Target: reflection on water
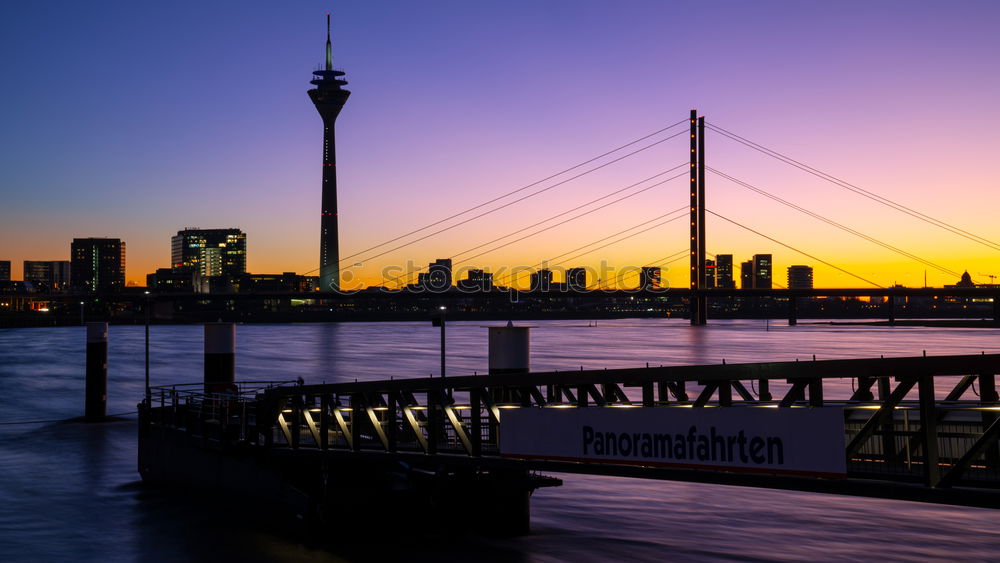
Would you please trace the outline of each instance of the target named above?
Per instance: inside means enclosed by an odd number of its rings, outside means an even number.
[[[278,524],[235,504],[141,486],[136,472],[134,415],[111,424],[56,423],[0,426],[0,561],[326,561],[392,559],[420,561],[605,561],[610,559],[661,560],[869,560],[875,554],[886,560],[966,559],[993,561],[1000,546],[999,514],[989,510],[771,490],[564,474],[564,487],[538,491],[532,502],[533,534],[507,541],[447,534],[432,538],[409,538],[394,531],[373,538],[332,538],[304,541],[292,523]],[[536,322],[532,335],[532,367],[536,370],[569,370],[680,364],[861,357],[998,352],[1000,331],[991,329],[932,329],[913,327],[770,326],[769,331],[761,321],[734,321],[693,328],[678,320],[587,321]],[[427,322],[239,326],[238,331],[238,377],[259,380],[304,378],[308,383],[435,375],[439,372],[439,332]],[[0,330],[0,422],[70,418],[83,413],[84,331],[80,327]],[[153,328],[151,374],[154,385],[199,381],[202,368],[202,329],[197,326],[157,326]],[[110,327],[109,413],[129,413],[143,393],[143,327]],[[479,323],[452,322],[447,326],[449,375],[484,373],[486,366],[486,332]],[[489,509],[470,502],[470,514]],[[419,519],[421,507],[408,507]]]

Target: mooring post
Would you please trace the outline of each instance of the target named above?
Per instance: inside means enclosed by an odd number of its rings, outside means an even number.
[[[236,392],[237,388],[235,384],[235,350],[236,330],[235,323],[216,322],[218,323],[206,323],[204,333],[204,389],[206,394],[217,393]]]
[[[516,327],[509,321],[505,327],[488,327],[488,374],[493,375],[528,373],[530,369],[530,327]],[[494,393],[494,401],[504,403],[508,403],[513,401],[512,393],[507,389],[502,387],[499,391]]]
[[[150,309],[150,292],[146,290],[145,295],[146,297],[144,306],[145,320],[145,333],[144,331],[145,347],[145,399],[148,404],[151,400],[150,393],[150,366],[149,343]]]
[[[521,373],[527,373],[530,369],[530,327],[515,327],[511,321],[504,327],[488,327],[488,369],[490,375]]]
[[[91,422],[105,420],[107,413],[106,406],[107,400],[108,372],[108,322],[89,322],[87,328],[86,365],[85,404],[85,420]]]
[[[796,297],[792,296],[788,298],[788,326],[797,326],[797,301]]]

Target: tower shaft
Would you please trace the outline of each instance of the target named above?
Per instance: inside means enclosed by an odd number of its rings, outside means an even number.
[[[335,148],[335,117],[328,121],[324,117],[323,160],[321,210],[320,251],[320,270],[319,274],[321,291],[336,291],[340,289],[339,226],[338,221],[336,159]]]
[[[316,85],[308,93],[323,121],[324,130],[323,143],[320,248],[319,285],[320,291],[339,291],[341,288],[337,194],[336,156],[335,145],[335,124],[338,116],[351,93],[341,87],[348,83],[342,77],[344,72],[333,69],[328,15],[328,35],[326,47],[326,62],[324,70],[314,71],[311,84]]]

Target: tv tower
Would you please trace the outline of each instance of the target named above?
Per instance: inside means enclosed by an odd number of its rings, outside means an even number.
[[[332,68],[332,46],[330,36],[330,14],[327,13],[327,24],[326,60],[324,69],[314,71],[311,83],[316,87],[307,91],[323,121],[324,130],[323,149],[322,194],[319,284],[321,291],[336,291],[340,289],[340,282],[337,195],[335,140],[335,122],[351,92],[342,88],[348,82],[341,78],[346,73]]]

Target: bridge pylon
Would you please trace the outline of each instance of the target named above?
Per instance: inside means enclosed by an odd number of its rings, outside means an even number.
[[[690,320],[692,326],[705,325],[707,318],[707,298],[699,292],[705,288],[706,284],[705,259],[706,255],[705,234],[705,209],[704,116],[697,116],[697,109],[692,109],[690,115],[690,237],[691,241],[690,254]]]

